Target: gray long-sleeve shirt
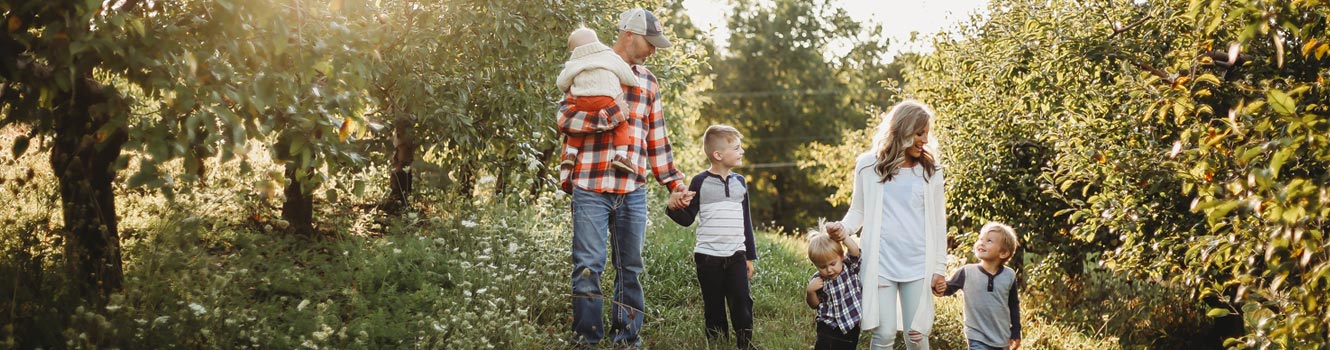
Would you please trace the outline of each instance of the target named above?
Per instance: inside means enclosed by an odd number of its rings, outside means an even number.
[[[979,264],[967,264],[955,271],[948,279],[944,295],[949,296],[960,290],[964,289],[964,317],[965,331],[967,339],[978,341],[990,346],[1005,348],[1011,339],[1021,339],[1020,312],[1020,305],[1016,285],[1016,272],[1005,266],[995,274],[991,274]]]

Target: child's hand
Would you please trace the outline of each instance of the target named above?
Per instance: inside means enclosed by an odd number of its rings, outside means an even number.
[[[750,281],[755,271],[754,268],[754,261],[752,260],[747,260],[747,276]]]
[[[1011,350],[1018,350],[1020,347],[1020,339],[1010,339],[1009,342],[1008,348]]]
[[[813,278],[809,283],[807,287],[807,292],[811,293],[815,293],[817,291],[823,289],[824,285],[822,278]]]

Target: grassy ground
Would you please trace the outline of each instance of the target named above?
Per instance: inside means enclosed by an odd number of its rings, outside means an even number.
[[[58,200],[44,154],[29,154],[17,159],[4,158],[2,202],[9,203],[0,214],[6,224],[0,227],[0,280],[13,281],[13,288],[0,288],[0,348],[307,349],[568,349],[570,310],[568,281],[570,228],[567,197],[551,195],[526,203],[500,203],[482,197],[469,200],[442,197],[427,190],[401,216],[387,216],[363,199],[343,194],[343,203],[318,201],[320,226],[329,233],[311,239],[281,233],[276,199],[263,196],[272,169],[261,168],[251,175],[234,174],[220,164],[207,184],[168,200],[157,191],[117,188],[126,278],[124,291],[104,307],[88,307],[70,299],[62,287]],[[709,344],[703,335],[701,302],[691,258],[692,230],[675,225],[663,216],[660,190],[655,192],[645,252],[647,315],[643,332],[645,349],[725,349],[729,343]],[[803,288],[813,269],[806,259],[801,238],[761,233],[757,242],[761,257],[752,283],[756,323],[755,342],[764,349],[807,349],[813,344],[812,311],[803,306]],[[1116,349],[1114,340],[1089,337],[1069,328],[1027,318],[1025,349]],[[936,349],[961,349],[960,307],[955,297],[940,301],[934,343]],[[363,180],[387,177],[373,167],[356,176]],[[365,198],[382,198],[384,189],[371,182]],[[612,270],[603,279],[608,294]]]

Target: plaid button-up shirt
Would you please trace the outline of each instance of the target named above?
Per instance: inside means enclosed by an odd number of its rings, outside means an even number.
[[[574,110],[573,96],[567,95],[559,104],[557,119],[559,129],[564,133],[590,136],[579,150],[577,162],[570,175],[560,179],[562,187],[576,186],[593,192],[622,194],[631,192],[644,185],[647,179],[645,170],[650,169],[658,182],[672,190],[683,185],[684,174],[675,168],[659,95],[659,87],[656,77],[643,66],[633,64],[632,69],[642,84],[638,87],[624,87],[624,105],[629,114],[629,143],[627,151],[627,163],[635,168],[637,175],[618,171],[609,166],[615,154],[611,133],[605,132],[614,128],[612,114],[617,108],[608,108],[596,113],[589,113]]]
[[[861,318],[860,314],[861,310],[862,286],[859,276],[860,268],[860,256],[846,256],[843,262],[844,268],[840,274],[829,280],[824,280],[823,288],[817,292],[821,303],[817,310],[817,322],[825,324],[843,332],[848,332],[858,326]],[[819,274],[815,273],[810,280],[820,278]]]

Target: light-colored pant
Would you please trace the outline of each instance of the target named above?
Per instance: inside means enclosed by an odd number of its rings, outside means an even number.
[[[923,342],[915,343],[909,341],[908,333],[913,321],[913,316],[918,309],[922,301],[920,299],[928,285],[927,279],[922,279],[906,282],[896,282],[885,279],[879,278],[877,295],[880,314],[879,315],[880,324],[874,331],[870,349],[881,350],[887,350],[892,349],[897,335],[897,316],[898,298],[904,332],[900,335],[904,337],[906,348],[910,350],[929,350],[928,335],[924,334]]]

